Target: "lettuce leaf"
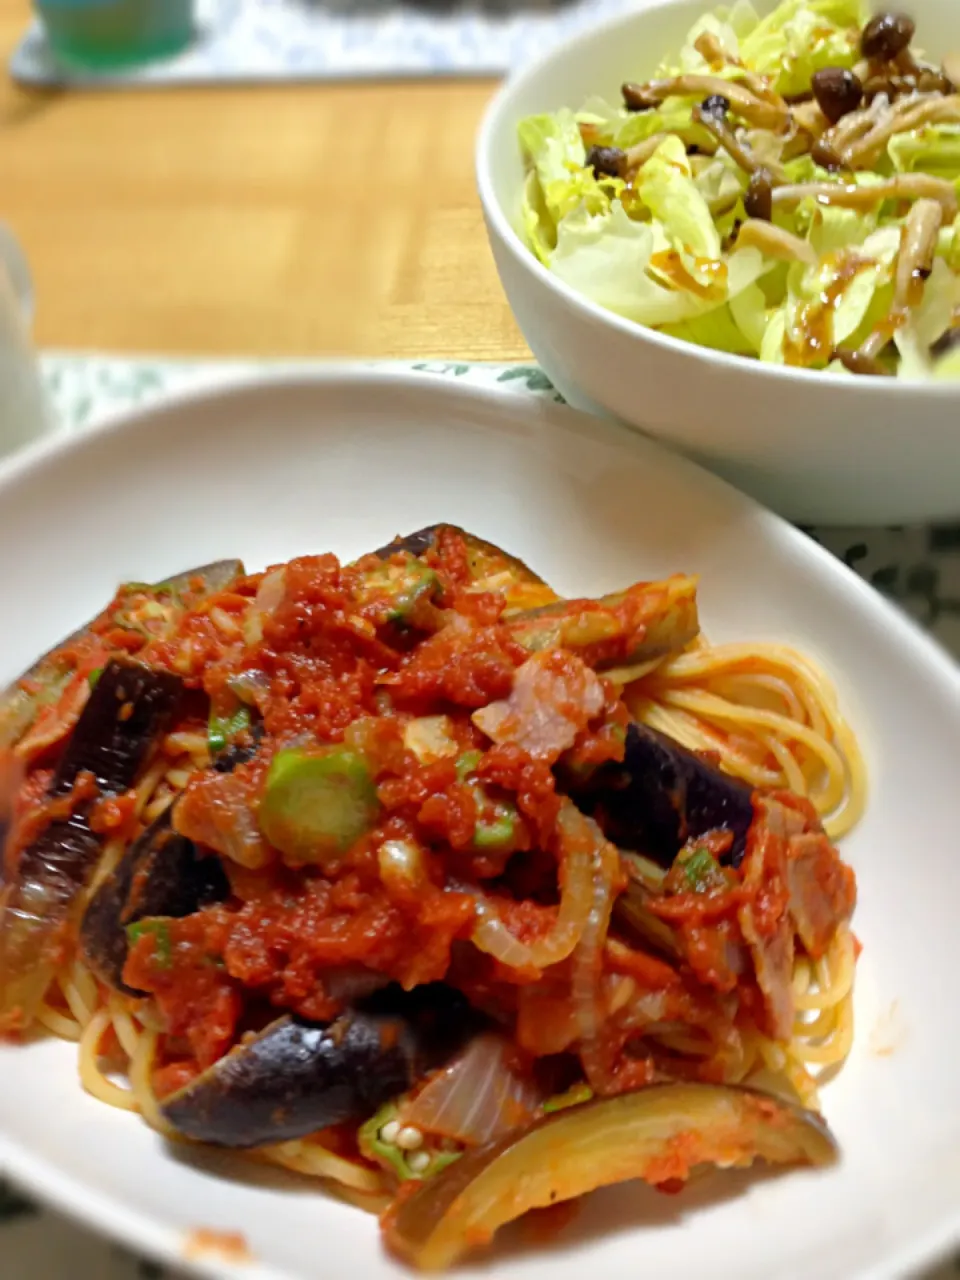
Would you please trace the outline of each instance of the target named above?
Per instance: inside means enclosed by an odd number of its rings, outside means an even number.
[[[558,230],[557,245],[550,264],[554,274],[575,290],[602,306],[641,323],[651,323],[645,317],[654,312],[647,306],[662,292],[645,274],[654,250],[655,234],[652,225],[631,220],[618,204],[607,215],[592,215],[582,210],[566,218]],[[674,317],[658,315],[655,324]]]
[[[704,315],[693,318],[680,324],[663,326],[661,332],[700,346],[739,355],[755,355],[756,351],[738,326],[733,316],[729,303]]]
[[[740,54],[745,63],[755,71],[774,77],[774,85],[779,92],[787,95],[807,91],[814,72],[829,66],[852,68],[859,59],[859,31],[871,13],[864,0],[784,0],[781,4],[740,40]]]
[[[840,208],[835,206],[813,205],[810,211],[809,226],[806,237],[820,259],[864,245],[865,240],[876,228],[877,218],[875,213],[864,214],[860,211]]]
[[[582,205],[592,213],[601,213],[609,209],[611,198],[624,186],[617,179],[598,179],[591,168],[585,168],[586,151],[574,113],[566,108],[551,115],[539,115],[526,118],[518,126],[521,149],[537,178],[545,211],[555,226],[572,210]]]
[[[521,205],[521,218],[526,241],[537,257],[545,266],[549,266],[551,254],[556,245],[557,232],[556,226],[547,208],[536,172],[529,172],[525,180]]]
[[[951,225],[941,228],[938,238],[938,245],[937,252],[955,272],[960,272],[960,214]]]
[[[934,360],[931,371],[931,376],[937,380],[960,380],[960,344],[956,344],[947,353]]]
[[[670,137],[660,144],[653,156],[644,164],[637,177],[635,187],[639,197],[663,227],[674,248],[698,258],[716,262],[721,256],[721,241],[708,205],[693,179],[691,166],[683,143],[677,137]]]
[[[894,340],[900,355],[899,376],[905,378],[928,378],[935,364],[930,355],[930,347],[950,328],[955,310],[960,300],[960,282],[944,261],[938,257],[934,262],[932,272],[925,285],[922,302],[910,314],[908,322],[895,333]]]
[[[690,30],[678,57],[663,59],[657,68],[653,78],[668,78],[683,74],[709,74],[726,78],[736,78],[737,71],[734,65],[718,67],[706,60],[696,47],[697,40],[705,33],[715,37],[722,49],[735,61],[740,58],[740,36],[753,29],[758,21],[755,11],[748,4],[741,7],[736,14],[727,15],[720,11],[703,15]]]
[[[950,180],[960,181],[960,124],[933,124],[912,132],[895,135],[887,144],[887,151],[895,170],[902,173],[919,171]]]
[[[576,114],[577,122],[595,127],[599,137],[605,144],[627,149],[660,133],[681,136],[686,143],[707,146],[711,140],[709,133],[693,119],[692,109],[698,100],[694,98],[671,98],[657,108],[641,112],[629,112],[621,105],[615,107],[603,98],[590,97]]]
[[[663,255],[672,249],[661,224],[632,221],[618,203],[606,215],[591,215],[582,209],[567,217],[559,227],[557,246],[551,261],[551,270],[574,290],[602,306],[640,324],[657,327],[684,323],[721,307],[755,282],[764,269],[762,255],[751,248],[732,254],[725,265],[725,284],[709,295],[659,281],[651,274],[656,255]]]
[[[767,307],[765,295],[759,284],[753,283],[732,298],[729,305],[732,317],[745,341],[754,355],[759,355],[767,325]]]
[[[734,294],[726,305],[678,325],[664,326],[662,331],[676,337],[716,350],[755,357],[759,355],[767,325],[766,303],[762,289],[754,282]]]
[[[693,118],[697,98],[671,98],[652,110],[632,112],[601,97],[591,97],[575,113],[569,109],[528,117],[518,128],[527,171],[520,212],[523,237],[537,257],[576,291],[626,318],[698,345],[775,363],[802,357],[814,367],[849,374],[832,356],[833,346],[857,347],[889,316],[906,205],[891,199],[865,213],[828,206],[808,197],[795,208],[778,207],[774,222],[807,241],[818,259],[815,267],[766,259],[755,249],[736,249],[736,225],[745,218],[746,176]],[[709,65],[694,45],[708,31],[726,52],[788,95],[808,90],[812,74],[826,65],[852,67],[859,59],[859,33],[873,6],[866,0],[783,0],[762,19],[746,0],[698,18],[681,48],[660,62],[658,78],[687,73],[736,78],[738,68]],[[783,162],[783,137],[762,129],[746,131],[757,160],[783,170],[788,183],[876,183],[892,173],[927,172],[954,182],[960,194],[960,124],[940,124],[893,137],[875,169],[840,176],[818,167],[810,155]],[[896,333],[900,377],[960,377],[960,349],[934,361],[929,348],[960,313],[960,216],[938,235],[937,258],[921,304]],[[587,139],[624,150],[655,137],[660,145],[628,182],[597,175],[588,167],[582,125]]]
[[[763,338],[759,354],[760,361],[764,363],[785,364],[784,346],[785,342],[787,325],[787,303],[770,315]]]

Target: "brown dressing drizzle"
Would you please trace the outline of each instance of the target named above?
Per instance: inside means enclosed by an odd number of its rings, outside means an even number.
[[[787,365],[809,368],[822,361],[828,362],[834,347],[833,323],[836,308],[846,288],[859,273],[876,265],[873,260],[850,255],[846,255],[835,260],[835,271],[830,281],[821,291],[818,297],[801,306],[795,330],[786,334],[784,342],[784,356]]]
[[[679,253],[672,249],[652,254],[649,266],[667,280],[672,288],[689,292],[705,300],[716,301],[726,296],[728,270],[725,263],[704,258],[695,258],[696,276],[688,271]]]

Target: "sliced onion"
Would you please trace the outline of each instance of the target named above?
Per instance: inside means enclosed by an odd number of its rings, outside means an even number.
[[[19,757],[31,764],[52,747],[64,740],[74,729],[89,698],[91,688],[89,679],[72,674],[57,701],[42,708],[34,722],[14,748]]]
[[[408,838],[385,839],[378,849],[378,862],[381,881],[391,897],[400,901],[414,899],[429,888],[429,877],[424,850],[416,841]]]
[[[270,682],[266,674],[258,669],[252,668],[233,676],[227,683],[231,691],[245,704],[250,706],[259,707],[261,701],[269,694]]]
[[[738,922],[752,960],[757,982],[763,996],[765,1013],[764,1030],[776,1041],[786,1041],[790,1038],[795,1012],[792,979],[795,947],[794,930],[786,906],[777,918],[771,920],[769,909],[761,925],[755,898],[762,886],[787,882],[787,839],[803,829],[804,820],[801,814],[769,797],[760,797],[755,803],[756,814],[748,835],[742,870],[745,889],[752,894],[738,909]]]
[[[251,809],[249,791],[244,781],[235,774],[205,773],[194,778],[178,802],[173,812],[173,826],[178,833],[251,870],[259,870],[271,860],[270,851],[262,837]]]
[[[499,1138],[514,1129],[530,1124],[543,1100],[543,1093],[532,1081],[514,1069],[515,1051],[507,1040],[494,1033],[485,1033],[474,1039],[460,1056],[433,1077],[411,1102],[402,1107],[402,1123],[471,1146],[479,1146]]]
[[[580,1040],[580,1056],[588,1082],[597,1094],[607,1092],[611,1083],[611,1063],[603,1048],[600,1037],[605,1011],[601,981],[603,949],[607,937],[614,899],[614,883],[619,870],[619,856],[614,846],[607,841],[592,820],[583,818],[591,829],[595,846],[591,907],[583,932],[574,953],[572,975],[572,994]]]
[[[255,598],[248,610],[244,623],[244,641],[249,646],[256,646],[262,639],[264,618],[271,615],[280,605],[284,597],[286,588],[285,575],[285,567],[280,567],[264,575]]]
[[[533,758],[553,763],[574,743],[579,733],[603,710],[605,695],[598,676],[575,655],[548,650],[536,653],[517,669],[510,695],[506,700],[494,702],[475,712],[472,718],[475,725],[497,744],[514,743]]]
[[[530,944],[521,942],[507,927],[494,904],[477,891],[477,923],[471,939],[476,947],[508,967],[516,969],[543,969],[567,959],[577,946],[595,907],[595,887],[598,877],[606,878],[608,885],[614,877],[609,873],[607,849],[611,848],[601,834],[598,827],[566,799],[558,817],[561,897],[556,922],[548,935]]]
[[[617,900],[614,913],[628,941],[642,947],[651,947],[660,954],[676,959],[684,954],[679,935],[665,921],[648,909],[650,897],[663,890],[664,873],[658,868],[654,868],[659,874],[658,888],[653,888],[654,878],[646,875],[641,865],[647,860],[633,854],[623,854],[630,877],[626,889]]]
[[[372,776],[378,778],[385,773],[401,774],[405,766],[405,750],[402,727],[397,719],[389,715],[369,715],[361,717],[348,726],[344,733],[344,745],[363,757]]]
[[[453,735],[453,723],[449,717],[444,715],[415,718],[404,725],[404,746],[416,756],[420,763],[429,764],[441,759],[456,756],[459,750],[458,745]]]

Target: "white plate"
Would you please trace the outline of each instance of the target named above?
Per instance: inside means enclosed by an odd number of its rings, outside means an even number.
[[[103,603],[122,578],[150,579],[221,556],[240,555],[254,568],[299,553],[332,549],[348,557],[431,521],[455,520],[519,553],[563,591],[601,591],[640,577],[687,569],[702,573],[702,615],[710,636],[779,638],[803,646],[832,670],[866,747],[873,785],[868,817],[844,848],[859,873],[861,896],[854,927],[865,944],[857,982],[857,1047],[843,1075],[825,1091],[825,1110],[845,1153],[836,1169],[770,1177],[718,1176],[673,1199],[632,1184],[594,1197],[572,1227],[550,1245],[497,1250],[498,1273],[522,1280],[582,1280],[585,1267],[612,1280],[712,1278],[834,1280],[902,1274],[960,1236],[960,1005],[956,998],[960,932],[956,927],[960,674],[947,657],[846,569],[793,529],[699,470],[635,436],[557,407],[401,375],[332,374],[185,399],[63,444],[46,444],[0,471],[0,598],[4,603],[0,677],[9,677]],[[210,1258],[194,1264],[203,1275],[241,1275],[250,1280],[378,1280],[403,1273],[381,1254],[375,1221],[325,1196],[319,1188],[215,1154],[174,1152],[132,1116],[102,1107],[79,1089],[72,1046],[49,1042],[0,1048],[0,1168],[73,1215],[169,1261],[180,1262],[187,1233],[196,1226],[243,1233],[257,1261],[233,1271]]]

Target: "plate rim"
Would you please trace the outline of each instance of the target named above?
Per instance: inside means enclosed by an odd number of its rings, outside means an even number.
[[[264,371],[262,376],[239,375],[223,383],[182,389],[149,403],[117,413],[76,433],[62,430],[0,461],[0,525],[5,498],[22,483],[109,438],[161,430],[164,419],[205,412],[224,403],[241,405],[249,398],[269,400],[273,396],[377,391],[384,397],[371,412],[390,415],[390,391],[415,392],[442,405],[471,407],[490,417],[505,409],[526,425],[564,428],[581,437],[597,435],[616,446],[665,461],[686,484],[706,488],[747,512],[776,537],[784,557],[802,569],[805,561],[819,579],[841,583],[867,613],[892,632],[897,643],[924,665],[949,697],[949,714],[960,724],[960,666],[936,639],[823,546],[785,519],[694,462],[620,424],[560,404],[499,388],[452,382],[441,374],[398,368],[365,369],[354,362],[335,362],[314,371]],[[47,1158],[0,1132],[0,1173],[74,1223],[182,1272],[211,1280],[294,1280],[293,1273],[256,1260],[244,1263],[184,1255],[180,1233],[143,1211],[125,1206],[103,1191],[91,1189]],[[934,1263],[960,1241],[960,1203],[900,1248],[894,1257],[855,1272],[850,1280],[883,1280]]]

